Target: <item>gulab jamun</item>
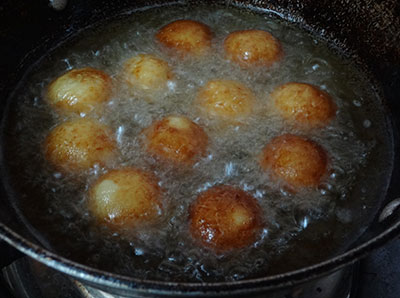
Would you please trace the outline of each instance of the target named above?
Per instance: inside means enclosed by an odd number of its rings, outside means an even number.
[[[261,155],[260,164],[263,169],[269,171],[273,178],[280,180],[286,183],[291,187],[297,188],[310,187],[316,187],[320,182],[322,177],[327,173],[328,159],[326,151],[320,145],[313,141],[300,136],[289,134],[285,134],[274,138],[269,142],[263,150]]]
[[[181,55],[201,56],[207,53],[211,47],[211,40],[213,35],[211,29],[206,25],[200,22],[191,20],[177,20],[161,28],[156,35],[157,40],[165,47],[174,51]]]
[[[283,55],[282,48],[280,42],[267,31],[259,30],[239,30],[241,31],[236,31],[229,34],[224,41],[224,49],[226,58],[238,64],[242,67],[249,68],[247,67],[260,66],[268,67],[280,60]]]
[[[174,163],[191,165],[201,156],[205,154],[208,142],[208,137],[203,128],[186,117],[180,116],[169,116],[155,122],[151,126],[144,130],[144,134],[145,138],[144,142],[145,148],[150,154],[162,160]]]
[[[48,87],[46,99],[57,111],[68,113],[75,113],[79,114],[84,113],[89,113],[102,103],[103,103],[110,99],[112,86],[111,79],[105,72],[89,67],[71,70],[52,81]]]
[[[231,80],[223,80],[222,79],[209,81],[199,92],[196,101],[202,112],[209,117],[234,122],[239,122],[247,117],[252,113],[255,103],[255,96],[251,90],[246,86],[239,82]]]
[[[173,79],[173,74],[167,62],[159,58],[149,54],[140,54],[126,61],[124,65],[124,78],[128,85],[131,87],[139,90],[154,91],[165,89],[169,80]]]
[[[291,82],[277,87],[271,94],[272,101],[279,114],[285,119],[303,128],[311,128],[322,127],[329,123],[335,116],[336,112],[336,106],[329,94],[310,84]]]
[[[92,215],[99,221],[114,227],[119,227],[130,228],[149,223],[160,217],[162,213],[161,191],[157,183],[157,179],[151,174],[132,167],[113,170],[100,177],[91,187],[89,191],[88,208]]]
[[[256,199],[246,192],[238,188],[223,185],[214,187],[200,194],[197,199],[190,208],[190,230],[193,238],[199,241],[202,245],[213,249],[218,253],[249,246],[255,242],[262,225],[262,214],[261,209]]]
[[[77,173],[83,170],[87,170],[97,164],[101,166],[106,166],[116,159],[117,148],[117,144],[110,129],[106,126],[97,121],[87,118],[80,118],[65,122],[55,127],[48,135],[45,141],[45,157],[55,168],[61,171]]]

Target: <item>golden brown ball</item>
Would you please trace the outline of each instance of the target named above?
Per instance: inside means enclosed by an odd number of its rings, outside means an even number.
[[[275,107],[283,118],[304,128],[312,128],[321,127],[327,124],[335,117],[336,111],[336,106],[331,97],[325,92],[320,90],[316,87],[309,84],[292,82],[279,86],[272,92],[271,97]]]
[[[201,127],[186,117],[180,116],[168,116],[154,123],[144,131],[145,139],[145,146],[147,151],[151,154],[163,160],[174,163],[185,164],[193,164],[200,156],[204,155],[208,143],[208,139],[207,135]]]
[[[224,42],[224,47],[226,58],[238,64],[243,67],[262,66],[268,67],[279,60],[280,60],[283,55],[282,48],[280,42],[267,31],[259,30],[243,30],[230,33],[226,38]]]
[[[130,228],[147,223],[152,222],[161,215],[162,211],[161,196],[161,191],[157,184],[157,179],[152,175],[136,168],[127,167],[121,169],[113,170],[102,176],[92,185],[89,191],[89,195],[88,206],[91,213],[98,221],[103,222],[115,227],[121,227]]]
[[[190,209],[190,230],[193,237],[199,241],[205,246],[213,249],[218,252],[223,252],[248,246],[255,242],[261,228],[261,209],[255,199],[249,194],[240,189],[229,186],[218,186],[201,193]]]
[[[260,162],[262,168],[271,172],[273,178],[283,181],[295,188],[312,187],[318,186],[322,178],[327,172],[328,159],[325,150],[318,144],[310,140],[300,136],[290,134],[286,134],[273,138],[262,151]]]
[[[125,62],[124,67],[124,77],[129,86],[139,90],[154,91],[165,89],[167,86],[167,82],[173,78],[173,74],[167,62],[161,59],[149,54],[140,54]]]
[[[209,117],[231,121],[235,122],[239,122],[250,115],[252,113],[255,103],[255,96],[251,90],[243,84],[239,82],[231,80],[211,80],[199,91],[196,102],[204,113]]]
[[[56,169],[67,172],[78,173],[83,170],[87,170],[97,164],[101,166],[106,166],[116,158],[117,146],[112,133],[109,128],[95,120],[84,118],[80,118],[63,123],[54,128],[49,134],[45,141],[45,157]]]
[[[177,20],[161,28],[156,35],[157,40],[166,47],[177,52],[181,55],[185,55],[200,56],[206,54],[209,50],[211,46],[212,32],[208,26],[199,22],[191,20]]]
[[[47,101],[59,111],[66,113],[89,113],[102,103],[106,101],[110,98],[112,86],[110,77],[103,71],[88,67],[87,68],[75,69],[69,71],[51,82],[47,91]]]

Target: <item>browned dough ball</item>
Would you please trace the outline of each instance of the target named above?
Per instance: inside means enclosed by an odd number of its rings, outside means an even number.
[[[281,59],[283,52],[279,41],[270,34],[269,32],[261,30],[243,30],[230,33],[226,38],[224,42],[224,47],[226,58],[236,63],[243,67],[262,66],[270,67],[275,62]]]
[[[80,118],[63,123],[54,128],[49,134],[45,141],[45,157],[56,169],[67,172],[78,173],[83,170],[87,170],[97,164],[101,166],[106,166],[116,158],[117,146],[110,129],[104,125],[94,120],[85,118]]]
[[[313,187],[318,186],[322,177],[326,174],[328,161],[327,155],[324,149],[316,143],[303,137],[290,134],[286,134],[273,138],[262,151],[260,163],[262,168],[271,172],[272,176],[276,179],[282,180],[294,188],[309,187]]]
[[[199,156],[204,155],[208,143],[208,139],[207,135],[201,127],[187,118],[182,116],[169,116],[155,122],[144,131],[145,138],[145,146],[147,151],[151,154],[163,160],[170,162],[184,164],[193,164]]]
[[[211,80],[199,92],[196,102],[204,113],[212,118],[227,120],[237,122],[247,117],[252,113],[255,102],[255,97],[252,91],[242,83],[230,80]]]
[[[135,168],[128,167],[120,169],[113,170],[102,176],[92,185],[89,191],[89,197],[88,206],[91,213],[98,221],[103,222],[115,227],[134,227],[140,224],[149,223],[153,221],[162,214],[161,191],[157,184],[157,180],[154,176],[150,174]]]
[[[255,199],[249,194],[240,189],[229,186],[218,186],[210,189],[205,192],[201,193],[190,209],[190,230],[193,237],[201,242],[204,246],[209,247],[218,252],[223,252],[248,246],[255,242],[256,238],[260,231],[261,227],[261,209]]]
[[[76,69],[67,72],[50,83],[47,92],[47,101],[59,111],[66,113],[88,113],[95,109],[96,107],[110,98],[112,85],[111,82],[111,78],[104,72],[96,69],[87,67],[88,68]]]
[[[181,55],[185,55],[187,54],[195,56],[200,56],[206,54],[209,50],[211,46],[212,32],[208,26],[199,22],[191,20],[178,20],[168,24],[159,30],[156,37],[160,43],[164,45],[164,46],[177,52]]]
[[[336,110],[336,106],[329,94],[311,85],[302,83],[297,83],[291,82],[278,87],[272,92],[271,97],[276,108],[282,117],[301,126],[301,127],[310,128],[321,127],[325,125],[335,117]]]
[[[149,54],[140,54],[125,62],[124,69],[124,77],[126,81],[131,87],[143,90],[156,91],[167,87],[167,82],[173,78],[173,74],[167,62],[161,59]]]

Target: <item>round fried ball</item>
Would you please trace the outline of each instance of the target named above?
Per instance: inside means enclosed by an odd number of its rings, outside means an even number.
[[[275,62],[281,59],[282,55],[283,55],[282,48],[279,41],[268,32],[261,30],[243,30],[230,33],[226,38],[224,42],[224,47],[226,58],[238,64],[243,67],[260,66],[264,66],[269,67]]]
[[[286,134],[274,138],[262,151],[260,163],[262,168],[271,172],[274,178],[282,180],[294,188],[309,187],[313,187],[318,186],[322,177],[326,174],[328,161],[327,155],[324,149],[316,143],[303,137],[290,134]]]
[[[45,157],[53,166],[62,171],[69,172],[78,173],[83,170],[87,170],[97,164],[101,166],[106,166],[113,161],[116,155],[117,145],[110,130],[104,125],[94,120],[86,118],[80,118],[63,123],[54,128],[49,134],[45,141]]]
[[[161,59],[149,54],[140,54],[132,58],[127,61],[124,66],[124,76],[127,82],[131,87],[143,90],[159,90],[165,88],[167,85],[167,83],[173,76],[172,72],[167,62]]]
[[[161,215],[162,209],[160,188],[158,187],[156,178],[150,174],[135,168],[128,167],[120,169],[113,170],[102,176],[92,185],[89,192],[88,208],[98,221],[107,223],[115,227],[134,227],[138,225],[151,222]]]
[[[182,55],[188,54],[194,56],[200,56],[206,54],[209,50],[211,46],[212,32],[208,26],[199,22],[191,20],[177,20],[161,28],[156,35],[157,40],[166,47],[173,50]]]
[[[58,110],[67,113],[87,113],[92,111],[100,104],[108,100],[111,94],[111,78],[105,73],[103,71],[87,67],[88,68],[74,69],[69,71],[56,79],[48,85],[47,96],[47,101]]]
[[[200,91],[197,97],[196,102],[207,115],[213,118],[235,121],[239,121],[249,116],[252,112],[255,102],[255,97],[252,91],[242,83],[230,80],[212,80],[207,83]]]
[[[200,155],[201,157],[205,153],[208,141],[208,137],[201,127],[187,118],[182,116],[169,116],[159,121],[154,122],[151,126],[147,128],[144,132],[146,138],[145,142],[146,150],[151,154],[163,160],[174,163],[193,164]]]
[[[201,193],[190,209],[190,230],[193,237],[201,242],[204,246],[212,248],[218,252],[222,252],[245,247],[250,245],[255,242],[256,238],[260,231],[261,225],[261,209],[255,199],[249,194],[240,189],[229,186],[218,186],[210,189],[205,192]]]
[[[288,83],[278,87],[272,92],[271,97],[276,108],[282,117],[301,126],[311,128],[324,126],[335,116],[336,110],[336,106],[330,96],[325,92],[311,85],[302,83]]]

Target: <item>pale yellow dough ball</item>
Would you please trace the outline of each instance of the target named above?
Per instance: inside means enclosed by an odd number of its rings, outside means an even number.
[[[178,164],[186,164],[191,165],[201,156],[205,154],[206,149],[208,142],[208,138],[202,127],[201,127],[186,117],[180,116],[168,116],[154,123],[144,131],[145,141],[145,149],[152,155],[162,160]]]
[[[231,122],[238,123],[252,114],[255,103],[255,96],[251,90],[248,87],[238,81],[218,79],[210,81],[202,88],[200,90],[197,96],[196,103],[200,108],[201,111],[210,118],[225,120]]]
[[[167,82],[173,78],[173,74],[167,62],[161,59],[149,54],[140,54],[125,62],[124,67],[124,77],[129,86],[136,89],[140,90],[151,91],[156,91],[161,90],[167,88]]]
[[[110,99],[112,86],[110,77],[105,73],[103,71],[88,67],[86,68],[70,70],[50,83],[47,90],[47,94],[46,98],[49,103],[60,112],[69,113],[88,113],[94,110],[96,107]]]
[[[88,206],[91,213],[99,222],[102,222],[114,227],[120,227],[131,228],[140,225],[152,222],[160,216],[162,212],[161,191],[157,184],[157,179],[151,174],[135,168],[129,167],[113,170],[102,176],[92,185],[89,191],[89,195]]]
[[[106,166],[112,162],[115,158],[117,153],[117,146],[112,133],[110,129],[97,121],[86,118],[81,118],[65,122],[59,125],[52,130],[46,138],[44,146],[46,159],[57,169],[64,172],[78,173],[82,171],[90,168],[97,164],[101,166]]]

